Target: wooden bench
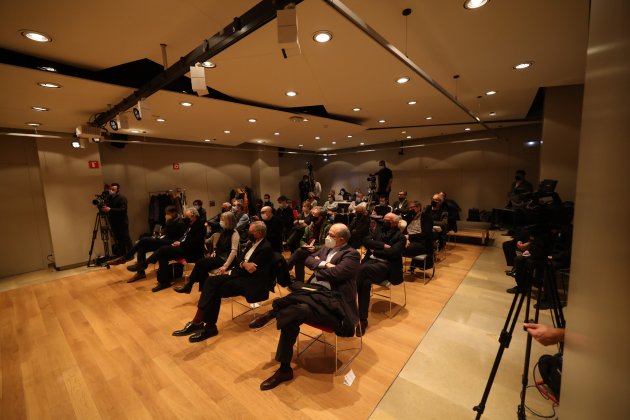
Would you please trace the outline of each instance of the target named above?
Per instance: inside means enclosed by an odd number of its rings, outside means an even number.
[[[480,245],[487,245],[489,241],[492,237],[490,230],[491,223],[489,222],[458,221],[457,224],[458,229],[457,233],[452,231],[448,233],[455,239],[457,237],[472,238],[476,238],[480,239]]]

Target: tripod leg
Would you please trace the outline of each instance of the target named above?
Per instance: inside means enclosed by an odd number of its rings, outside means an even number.
[[[91,267],[92,257],[95,241],[97,236],[97,232],[99,228],[99,213],[97,212],[93,230],[92,235],[91,244],[88,259],[87,267]]]

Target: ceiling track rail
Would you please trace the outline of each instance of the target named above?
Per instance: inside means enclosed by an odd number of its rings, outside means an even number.
[[[488,131],[495,131],[484,122],[443,87],[428,74],[404,54],[382,36],[342,2],[338,0],[322,0],[364,33],[424,80],[440,93]]]
[[[208,60],[274,19],[277,15],[277,10],[284,9],[288,4],[299,4],[303,0],[263,0],[239,17],[234,18],[231,23],[181,58],[171,66],[142,86],[132,94],[108,110],[99,114],[89,123],[93,126],[101,127],[121,113],[136,105],[138,101],[146,99],[169,84],[190,71],[190,67]]]

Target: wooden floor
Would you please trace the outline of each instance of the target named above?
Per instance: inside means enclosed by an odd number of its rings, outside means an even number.
[[[190,344],[186,337],[172,337],[171,332],[182,327],[194,314],[199,294],[181,295],[169,290],[151,294],[156,275],[150,271],[147,280],[127,284],[130,273],[122,266],[87,273],[0,293],[0,419],[186,418],[367,418],[380,400],[481,252],[481,246],[457,244],[437,267],[436,278],[424,286],[421,280],[406,282],[407,306],[391,320],[387,316],[388,304],[381,298],[373,298],[368,331],[363,341],[363,350],[351,367],[357,378],[352,386],[343,385],[343,376],[332,377],[333,362],[330,351],[325,355],[323,346],[314,346],[299,359],[294,358],[294,380],[267,392],[260,392],[259,384],[277,369],[273,358],[279,333],[272,324],[258,332],[248,329],[249,314],[231,321],[230,302],[224,300],[218,324],[219,335],[202,343]],[[402,286],[394,286],[394,301],[401,300]],[[269,301],[259,311],[269,309]]]

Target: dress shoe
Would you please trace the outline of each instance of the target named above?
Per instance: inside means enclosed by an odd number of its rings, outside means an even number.
[[[137,272],[131,279],[127,280],[127,283],[131,283],[136,281],[142,279],[146,278],[146,274],[143,272]]]
[[[357,337],[360,337],[364,335],[368,325],[368,321],[366,320],[361,320],[357,326],[355,332]]]
[[[189,339],[190,342],[198,342],[203,341],[211,337],[218,335],[218,330],[215,324],[211,325],[205,325],[202,330],[190,336]]]
[[[279,368],[273,375],[261,383],[260,388],[262,390],[269,390],[277,387],[280,383],[288,381],[293,379],[293,370],[291,369],[287,371],[281,371]]]
[[[118,257],[108,262],[109,265],[111,266],[123,264],[127,261],[125,257]]]
[[[197,324],[198,323],[188,322],[183,329],[173,331],[172,335],[175,336],[184,336],[193,334],[203,329],[204,325],[202,322]]]
[[[168,283],[162,283],[158,282],[158,283],[153,289],[152,287],[152,292],[158,292],[165,289],[170,288],[170,284]]]
[[[143,271],[148,267],[148,263],[144,262],[140,262],[129,266],[127,266],[127,270],[134,272],[138,271],[142,272]]]
[[[189,294],[191,293],[194,282],[189,280],[190,281],[186,282],[183,286],[175,288],[173,289],[178,293],[184,293]]]
[[[519,291],[518,286],[514,286],[514,287],[507,289],[506,292],[510,294],[515,294]]]
[[[273,319],[275,318],[275,313],[271,310],[260,316],[253,319],[249,324],[249,328],[256,329],[262,328],[264,326]]]

